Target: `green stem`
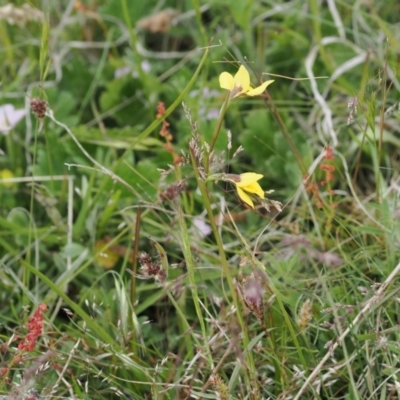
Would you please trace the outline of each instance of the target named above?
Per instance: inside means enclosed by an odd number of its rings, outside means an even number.
[[[183,213],[180,207],[178,211],[178,216],[180,231],[182,234],[182,244],[185,261],[187,266],[188,274],[193,301],[198,319],[202,330],[202,335],[204,339],[204,347],[205,347],[210,368],[213,368],[213,361],[209,344],[207,337],[208,337],[205,323],[203,317],[200,304],[199,297],[195,280],[195,266],[190,245],[189,235],[185,221]]]
[[[37,233],[35,223],[34,202],[35,182],[32,180],[31,186],[30,199],[30,206],[29,210],[30,218],[29,226],[28,241],[29,245],[25,260],[29,265],[31,261],[31,255],[32,231],[36,237]],[[32,159],[32,167],[34,167],[36,163],[36,158],[38,145],[39,125],[38,120],[36,124],[37,125],[34,137],[34,141]],[[23,282],[25,287],[29,288],[31,274],[29,269],[24,269],[23,274]],[[25,306],[29,304],[29,298],[24,294],[23,299],[23,303]],[[32,179],[34,176],[34,168],[32,168]]]
[[[12,171],[16,176],[17,162],[17,158],[15,152],[16,147],[14,140],[14,132],[12,128],[7,135],[5,135],[6,146],[7,148],[7,153],[10,160],[10,166]]]
[[[133,309],[135,304],[136,298],[136,281],[137,265],[137,261],[139,249],[140,234],[141,212],[141,208],[139,205],[136,215],[135,228],[134,245],[132,259],[131,258],[132,265],[131,269],[132,275],[130,285],[130,299]],[[137,340],[136,336],[137,328],[136,324],[136,320],[133,313],[132,313],[130,322],[133,334],[133,338]],[[131,339],[131,350],[135,353],[137,350],[136,341]]]
[[[211,141],[208,156],[211,154],[214,148],[221,129],[222,125],[225,115],[227,109],[230,102],[230,93],[229,91],[222,106],[220,112],[219,118],[215,127]],[[209,166],[208,164],[209,160],[207,156],[207,164],[205,164],[206,169],[207,171]]]
[[[255,388],[259,388],[256,379],[257,374],[256,370],[253,355],[250,350],[249,345],[250,342],[247,331],[241,311],[241,305],[234,285],[232,276],[226,256],[222,239],[219,233],[209,199],[206,186],[199,174],[194,155],[190,150],[191,159],[195,175],[209,219],[213,234],[217,244],[219,255],[219,260],[221,264],[224,276],[226,278],[234,303],[237,317],[243,336],[243,344],[245,349],[246,363],[247,369],[245,369],[246,375],[250,385]]]
[[[201,14],[200,5],[198,0],[192,0],[193,7],[195,11],[197,24],[198,24],[200,32],[202,37],[203,45],[206,46],[208,41],[206,32],[204,26],[202,22],[202,18]]]

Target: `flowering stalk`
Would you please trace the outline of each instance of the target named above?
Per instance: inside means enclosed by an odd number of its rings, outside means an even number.
[[[233,279],[226,256],[222,239],[220,235],[217,227],[212,209],[207,191],[207,188],[199,173],[197,164],[196,163],[196,159],[191,148],[190,153],[193,168],[199,189],[202,195],[204,204],[218,249],[221,264],[224,276],[227,281],[234,303],[236,312],[236,316],[243,334],[243,347],[248,350],[250,341],[248,336],[248,332],[245,325],[241,310],[241,307],[237,292],[234,286]],[[256,377],[256,369],[252,352],[250,351],[246,351],[246,360],[249,371],[248,377],[251,381],[255,375]],[[253,387],[257,387],[256,382],[249,382]]]

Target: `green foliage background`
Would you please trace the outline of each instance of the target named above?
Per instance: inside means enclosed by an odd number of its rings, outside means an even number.
[[[0,395],[24,398],[35,388],[44,398],[222,399],[399,399],[398,346],[399,175],[399,34],[397,17],[400,4],[382,1],[288,1],[108,0],[29,2],[44,17],[40,20],[11,20],[10,5],[23,11],[24,1],[0,2],[0,110],[5,103],[26,111],[25,118],[0,140]],[[239,201],[233,185],[223,182],[207,182],[208,197],[199,190],[198,170],[189,162],[171,169],[174,154],[189,160],[190,142],[196,132],[200,134],[199,148],[211,140],[226,93],[219,85],[218,75],[224,71],[234,74],[241,63],[247,65],[253,84],[269,79],[276,80],[262,97],[233,99],[228,109],[215,148],[220,163],[213,173],[241,173],[251,171],[262,174],[261,187],[276,190],[267,197],[283,203],[283,211],[248,208]],[[27,336],[29,318],[40,303],[48,305],[43,330],[33,352],[21,353],[17,346]],[[137,259],[144,251],[167,275],[165,282],[149,279]],[[39,121],[30,111],[32,98],[44,99],[53,114]],[[157,118],[157,105],[164,102],[172,140],[169,146],[160,134],[162,119]],[[155,31],[163,11],[170,26],[155,33],[142,27],[144,17]],[[203,236],[196,227],[199,218],[210,227],[215,219],[219,230]],[[261,318],[248,302],[261,293],[256,282],[262,282]],[[184,189],[175,199],[165,200],[166,192],[182,180]],[[329,180],[322,164],[332,167],[333,178]],[[326,147],[333,148],[333,159],[326,159]]]

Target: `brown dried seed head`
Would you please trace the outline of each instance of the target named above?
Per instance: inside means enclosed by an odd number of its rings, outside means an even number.
[[[44,101],[38,98],[33,98],[30,104],[32,112],[34,113],[37,118],[42,119],[44,118],[47,110],[47,103]]]
[[[150,255],[145,252],[141,252],[138,256],[138,260],[141,265],[148,264],[152,262]]]
[[[160,198],[162,202],[164,202],[168,200],[173,200],[179,196],[186,188],[186,182],[182,180],[169,186],[164,191],[160,192]]]
[[[159,269],[157,274],[155,276],[156,281],[160,282],[161,283],[165,282],[166,278],[167,278],[167,274],[166,273],[163,269]]]

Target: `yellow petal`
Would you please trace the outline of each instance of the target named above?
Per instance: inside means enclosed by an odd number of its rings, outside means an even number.
[[[247,172],[247,173],[240,174],[240,182],[235,182],[238,187],[244,187],[256,182],[262,178],[264,176],[261,174],[259,174],[251,172]]]
[[[264,192],[261,187],[257,182],[256,182],[249,185],[241,187],[242,190],[247,192],[257,194],[260,198],[264,198]]]
[[[222,72],[219,77],[220,87],[227,90],[232,91],[234,87],[234,79],[232,75],[227,72]]]
[[[268,80],[270,81],[266,81],[261,85],[253,89],[246,92],[245,94],[248,96],[256,96],[262,94],[265,90],[267,86],[268,86],[275,81],[273,80]]]
[[[254,208],[254,205],[252,200],[251,199],[241,188],[237,187],[236,186],[237,192],[240,198],[243,202],[247,204],[252,208]]]
[[[246,92],[249,90],[250,84],[250,78],[249,73],[246,68],[245,68],[242,64],[234,77],[234,84],[236,88],[240,87],[241,89],[239,94],[238,92],[238,96],[241,92]]]

